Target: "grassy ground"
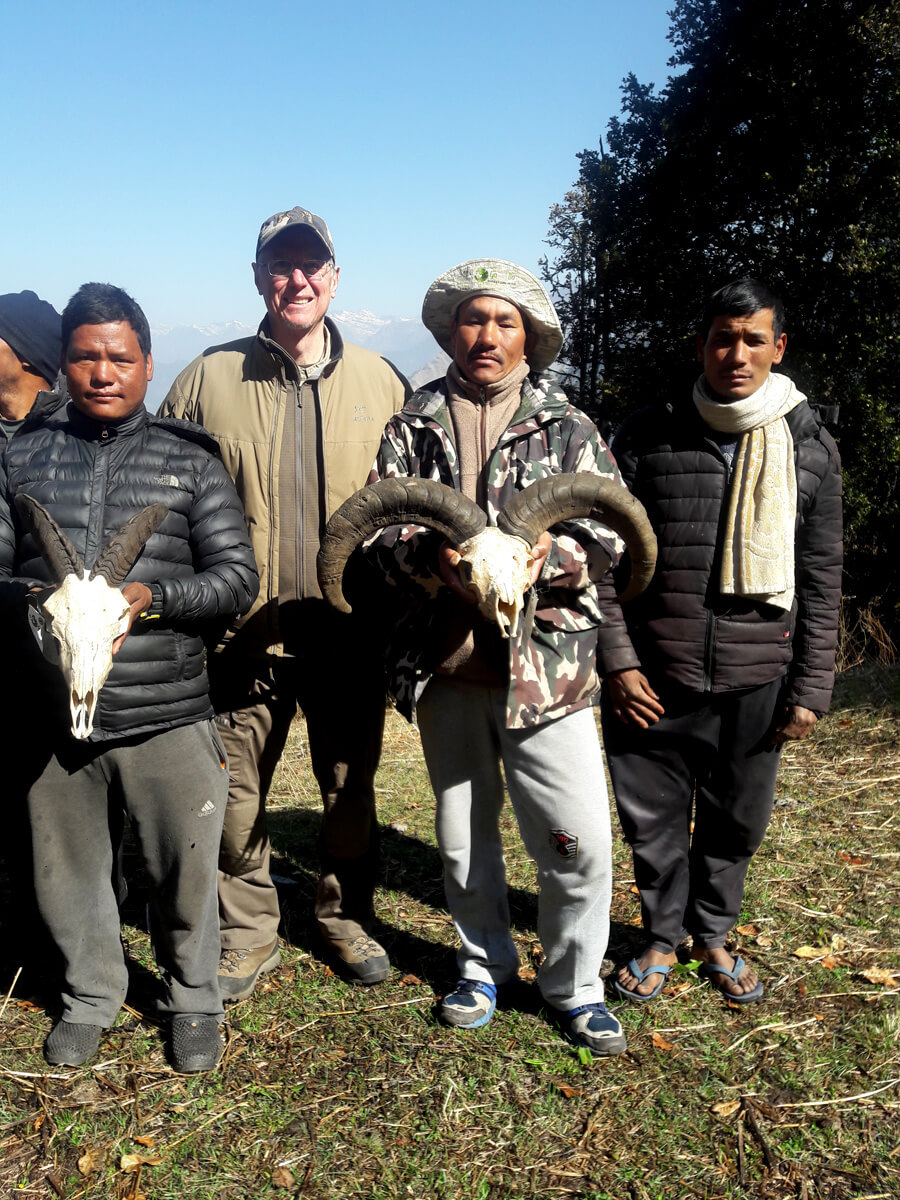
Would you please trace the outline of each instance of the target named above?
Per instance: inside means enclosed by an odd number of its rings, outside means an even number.
[[[299,722],[274,791],[273,822],[286,923],[282,964],[252,1000],[229,1008],[226,1053],[220,1071],[201,1078],[174,1077],[165,1064],[159,1031],[149,1018],[155,986],[147,936],[136,923],[124,929],[134,968],[129,1007],[103,1041],[97,1062],[81,1070],[47,1069],[40,1052],[50,1021],[42,1006],[13,993],[0,1008],[0,1196],[65,1197],[69,1200],[240,1200],[294,1195],[316,1200],[350,1197],[491,1200],[525,1197],[652,1200],[695,1196],[879,1200],[900,1196],[900,1006],[900,845],[897,803],[900,672],[871,668],[843,675],[832,714],[809,741],[786,752],[771,831],[753,866],[735,944],[766,981],[767,1002],[737,1010],[699,983],[688,956],[659,1003],[619,1011],[629,1037],[629,1053],[615,1060],[585,1060],[547,1024],[533,983],[536,945],[534,872],[511,827],[506,831],[515,928],[523,966],[518,993],[485,1029],[464,1035],[440,1028],[432,1016],[433,999],[455,978],[452,928],[444,907],[429,795],[416,735],[392,716],[379,781],[383,837],[383,883],[377,898],[381,937],[397,967],[387,984],[373,990],[352,989],[318,959],[310,922],[318,804]],[[637,949],[637,907],[626,849],[617,841],[611,959]],[[128,909],[134,920],[142,910],[139,878]]]

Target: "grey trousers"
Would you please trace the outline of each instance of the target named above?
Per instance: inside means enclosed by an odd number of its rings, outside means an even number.
[[[117,845],[123,809],[130,819],[150,882],[150,934],[166,990],[162,1014],[187,1013],[221,1017],[223,1011],[217,980],[219,941],[216,895],[216,865],[227,794],[227,772],[224,750],[212,721],[206,721],[107,746],[72,743],[48,759],[28,794],[38,908],[66,964],[61,1015],[72,1023],[110,1027],[125,998],[128,979],[121,940],[115,882]]]
[[[457,966],[462,977],[500,984],[516,976],[519,963],[511,932],[505,869],[498,821],[504,798],[501,762],[523,842],[538,869],[538,933],[545,955],[537,980],[546,1003],[562,1010],[603,1000],[604,990],[599,974],[608,940],[612,866],[608,796],[593,709],[587,708],[527,730],[506,729],[506,689],[482,688],[435,677],[428,684],[416,708],[424,753],[437,802],[436,835],[443,863],[447,903],[461,942]]]
[[[666,712],[659,722],[644,730],[624,726],[611,711],[605,696],[603,706],[604,743],[622,829],[633,853],[635,880],[641,896],[642,921],[650,949],[672,953],[686,932],[706,948],[722,947],[739,914],[749,862],[762,841],[772,811],[780,751],[769,742],[784,680],[778,679],[761,687],[726,693],[695,693],[658,688]]]
[[[299,704],[305,716],[312,767],[323,798],[323,815],[320,838],[320,871],[315,908],[319,928],[326,940],[356,937],[371,914],[377,864],[377,829],[374,780],[380,756],[385,716],[385,692],[380,672],[360,670],[356,674],[342,659],[340,648],[332,645],[330,659],[319,668],[292,658],[241,659],[227,653],[210,656],[209,673],[218,729],[228,753],[230,786],[218,875],[219,906],[222,949],[251,949],[268,945],[276,938],[280,916],[278,896],[270,874],[271,847],[266,824],[266,799]]]

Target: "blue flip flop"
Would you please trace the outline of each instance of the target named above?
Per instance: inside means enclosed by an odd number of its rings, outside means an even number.
[[[641,969],[636,959],[631,959],[626,967],[640,985],[649,975],[658,974],[662,976],[658,984],[648,993],[642,994],[622,986],[616,977],[612,982],[613,989],[624,999],[630,1002],[640,1004],[648,1003],[657,997],[663,989],[672,970],[672,965],[662,965],[650,966],[645,971]]]
[[[763,998],[764,990],[762,982],[758,981],[756,986],[750,991],[742,994],[735,994],[728,991],[722,986],[722,977],[727,978],[737,983],[747,966],[741,956],[736,956],[731,970],[717,964],[707,963],[701,963],[698,970],[698,975],[721,993],[729,1003],[743,1005],[757,1002]]]

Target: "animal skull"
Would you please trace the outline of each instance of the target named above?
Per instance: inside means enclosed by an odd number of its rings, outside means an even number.
[[[468,587],[476,594],[481,615],[496,623],[504,638],[516,636],[525,593],[531,585],[532,549],[543,532],[562,521],[587,518],[600,522],[623,537],[631,559],[631,579],[619,599],[624,603],[636,596],[650,583],[656,564],[656,539],[643,506],[619,482],[589,473],[563,473],[546,477],[518,492],[497,515],[497,527],[487,526],[487,516],[471,499],[438,481],[416,478],[383,479],[354,493],[329,519],[317,558],[317,574],[323,597],[342,613],[352,611],[341,590],[344,567],[356,547],[378,529],[396,525],[423,525],[442,534],[459,555],[455,562]]]
[[[458,549],[459,559],[456,565],[466,585],[477,597],[479,610],[485,618],[496,623],[503,638],[515,636],[524,602],[524,593],[530,587],[533,559],[530,547],[520,538],[505,534],[495,527],[487,526],[478,534],[462,543]]]
[[[60,668],[68,685],[72,733],[76,739],[85,740],[92,734],[94,714],[100,691],[112,668],[114,639],[128,630],[130,607],[121,590],[110,586],[102,576],[90,577],[86,571],[79,577],[71,573],[42,605],[50,620],[50,631],[58,643]]]
[[[108,541],[88,573],[77,550],[47,510],[27,494],[16,495],[15,503],[58,585],[41,606],[49,621],[49,628],[58,646],[59,666],[68,687],[72,734],[78,740],[87,740],[91,735],[99,694],[112,668],[112,649],[116,638],[128,631],[130,606],[120,589],[127,575],[150,536],[160,526],[168,511],[163,504],[153,504],[138,512]],[[41,621],[30,622],[43,649]]]

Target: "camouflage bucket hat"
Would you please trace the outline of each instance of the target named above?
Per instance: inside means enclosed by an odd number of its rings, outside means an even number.
[[[563,335],[558,317],[546,291],[538,279],[522,267],[504,260],[487,258],[466,261],[452,268],[437,278],[427,290],[422,309],[422,321],[445,352],[451,354],[451,326],[460,304],[472,296],[484,295],[495,296],[513,303],[527,319],[537,339],[528,359],[529,366],[536,371],[543,371],[556,360],[563,345]]]

